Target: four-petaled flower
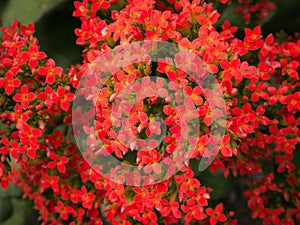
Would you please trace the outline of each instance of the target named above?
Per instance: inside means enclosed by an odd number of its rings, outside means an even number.
[[[191,188],[195,188],[199,186],[200,184],[199,180],[198,180],[192,176],[194,176],[194,174],[192,170],[189,170],[182,175],[178,175],[174,176],[174,180],[180,185],[180,191],[183,193],[187,193]]]
[[[10,70],[6,72],[5,79],[4,78],[0,78],[0,88],[5,88],[5,92],[7,95],[11,95],[15,89],[16,88],[20,86],[21,82],[18,78],[14,78],[14,75],[12,71]]]
[[[49,85],[53,85],[56,79],[56,75],[60,77],[62,72],[62,68],[60,67],[55,67],[55,61],[52,59],[48,59],[46,63],[46,67],[40,66],[37,71],[39,75],[46,76],[45,83],[48,83]]]
[[[210,215],[210,219],[209,220],[211,225],[216,225],[218,221],[223,222],[225,222],[227,220],[226,216],[222,213],[223,209],[223,204],[221,203],[219,203],[216,207],[215,209],[209,208],[206,209],[206,212],[209,217]]]
[[[60,100],[60,106],[62,110],[66,111],[70,108],[69,103],[69,102],[73,101],[74,97],[75,97],[73,93],[66,92],[66,89],[61,86],[59,86],[57,91],[58,97]]]
[[[38,46],[34,43],[30,45],[28,49],[28,52],[23,52],[20,57],[21,57],[22,60],[27,61],[28,59],[28,65],[33,69],[37,67],[39,60],[46,58],[48,56],[43,52],[39,52],[38,50]]]
[[[21,92],[20,94],[16,94],[13,98],[14,101],[19,102],[20,102],[23,109],[27,109],[29,105],[29,102],[34,100],[36,96],[33,92],[28,92],[28,88],[27,85],[23,85],[21,88]]]
[[[66,165],[69,161],[69,158],[68,158],[64,156],[59,156],[55,154],[53,154],[52,153],[51,158],[54,161],[52,161],[47,164],[48,168],[54,168],[58,167],[57,168],[60,173],[65,173],[66,171],[66,167],[65,163]]]

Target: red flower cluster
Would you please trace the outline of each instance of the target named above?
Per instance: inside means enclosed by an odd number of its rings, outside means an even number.
[[[288,175],[286,176],[287,182],[276,182],[275,178],[273,173],[269,173],[265,177],[260,179],[253,182],[252,186],[253,190],[245,192],[245,196],[249,198],[248,205],[252,212],[252,218],[259,218],[264,220],[263,224],[267,225],[270,224],[282,224],[293,225],[299,223],[299,192],[299,181],[296,180],[295,174]],[[270,196],[274,196],[276,198],[276,202],[287,203],[287,207],[280,204],[278,205],[274,203]]]
[[[299,140],[300,83],[299,79],[300,41],[295,38],[282,42],[277,40],[271,34],[263,39],[260,26],[245,29],[245,36],[242,40],[235,37],[236,27],[231,27],[227,20],[219,31],[214,26],[220,16],[213,6],[202,1],[170,0],[162,2],[133,0],[127,2],[120,0],[85,0],[76,2],[73,16],[80,17],[81,27],[76,29],[77,44],[85,46],[82,65],[71,66],[67,74],[40,50],[37,39],[33,37],[34,25],[23,26],[16,22],[10,27],[1,28],[3,35],[0,47],[0,157],[0,179],[3,189],[12,181],[24,190],[24,196],[33,200],[35,209],[39,211],[43,224],[102,224],[102,217],[114,224],[169,224],[182,220],[186,224],[199,223],[237,225],[232,212],[226,212],[222,203],[212,207],[209,201],[211,189],[201,184],[189,162],[174,176],[161,182],[140,187],[134,187],[115,183],[96,173],[82,157],[71,137],[77,130],[71,131],[71,103],[81,78],[95,60],[114,47],[135,41],[154,40],[173,42],[195,53],[203,60],[203,64],[213,75],[221,86],[226,106],[226,131],[218,154],[210,167],[210,171],[223,170],[225,176],[231,174],[251,177],[252,181],[245,195],[249,200],[248,204],[254,218],[260,218],[266,224],[300,224],[299,206],[300,202],[298,175],[300,170],[293,163],[295,147]],[[182,131],[179,113],[169,102],[168,93],[158,79],[154,84],[146,78],[151,74],[171,80],[177,97],[177,88],[182,88],[194,103],[195,111],[184,112],[191,118],[198,118],[201,123],[199,141],[188,140],[197,147],[191,157],[198,161],[207,156],[211,142],[215,137],[211,133],[213,121],[221,117],[222,113],[213,109],[206,97],[219,94],[205,91],[184,71],[179,68],[199,68],[198,64],[186,55],[177,54],[174,61],[181,66],[177,68],[169,59],[159,60],[157,67],[148,62],[131,64],[114,73],[100,92],[92,91],[84,93],[85,98],[96,96],[96,131],[86,126],[82,132],[87,133],[86,144],[93,145],[97,134],[104,143],[98,154],[104,151],[123,161],[134,154],[135,146],[127,146],[120,140],[133,137],[146,138],[163,133],[160,124],[154,119],[155,113],[160,113],[166,125],[167,133],[160,148],[155,142],[143,143],[152,149],[136,152],[134,164],[141,167],[154,164],[176,151]],[[129,110],[130,116],[122,121],[112,121],[113,106],[125,112],[129,105],[113,104],[119,94],[139,77],[146,86],[156,85],[160,93],[137,103]],[[246,21],[253,12],[260,12],[262,17],[266,16],[265,5],[269,10],[274,6],[264,0],[250,7],[247,0],[242,3]],[[76,121],[83,123],[84,113],[77,112]],[[125,138],[122,131],[129,129],[131,134]],[[120,132],[115,132],[113,127],[117,127]],[[255,180],[258,175],[264,178]]]
[[[274,2],[267,0],[250,1],[248,0],[220,0],[221,3],[226,4],[235,4],[237,5],[236,10],[237,13],[242,15],[244,19],[246,24],[248,24],[251,22],[259,22],[268,17],[269,15],[269,11],[274,10],[276,6]]]

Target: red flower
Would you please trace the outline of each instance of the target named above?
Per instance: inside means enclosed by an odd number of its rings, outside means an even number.
[[[48,174],[44,173],[42,173],[41,177],[41,181],[39,183],[41,186],[41,191],[43,191],[51,187],[54,192],[57,193],[58,193],[60,189],[59,188],[59,177],[57,176],[49,176]]]
[[[0,176],[1,186],[5,191],[8,187],[9,186],[9,182],[11,182],[12,180],[10,177],[6,176]]]
[[[291,78],[298,79],[298,71],[297,73],[299,66],[299,61],[292,61],[288,63],[286,59],[282,59],[281,58],[280,63],[283,69],[282,70],[282,75],[285,75],[286,72]]]
[[[74,4],[74,5],[76,9],[73,13],[73,16],[76,17],[85,16],[89,11],[87,5],[87,1],[84,1],[83,3],[79,1],[75,1]]]
[[[36,152],[35,152],[38,148],[38,143],[37,139],[41,136],[42,132],[40,129],[30,127],[29,125],[24,122],[23,122],[22,126],[22,130],[19,131],[19,136],[21,143],[25,146],[26,146],[27,155],[32,159],[34,159],[36,156]]]
[[[175,218],[181,218],[181,216],[180,207],[178,202],[170,202],[168,207],[165,207],[163,213],[164,216],[168,216],[171,212],[173,214]]]
[[[57,168],[60,173],[64,173],[66,172],[66,168],[65,163],[66,165],[69,161],[69,159],[67,157],[61,156],[60,157],[55,154],[52,154],[51,157],[52,161],[53,159],[54,161],[49,162],[47,166],[49,167],[47,168],[53,168],[57,167]]]
[[[50,86],[46,86],[45,88],[45,92],[40,92],[37,97],[40,100],[44,101],[44,104],[49,108],[50,108],[54,105],[53,104],[59,103],[59,99],[60,100],[57,96],[57,94]]]
[[[194,188],[199,187],[200,183],[196,178],[193,178],[194,174],[192,170],[188,170],[185,174],[182,175],[178,175],[174,176],[174,181],[175,179],[176,183],[180,184],[180,190],[182,193],[186,193],[187,192],[192,188]]]
[[[205,154],[207,150],[207,146],[209,143],[209,139],[208,135],[201,135],[198,140],[197,147],[196,145],[196,150],[194,154],[200,154],[200,156],[204,156],[204,154]]]
[[[75,96],[74,95],[73,93],[66,93],[66,89],[61,86],[59,86],[57,92],[58,96],[60,99],[60,108],[65,111],[69,111],[68,110],[70,106],[69,107],[69,102],[73,101]]]
[[[261,82],[257,85],[257,87],[255,83],[251,83],[248,87],[251,92],[252,92],[251,99],[254,102],[256,102],[260,100],[261,97],[264,100],[268,100],[269,98],[268,92],[263,91],[267,89],[267,83],[265,82]]]
[[[220,63],[220,65],[224,70],[223,81],[231,80],[233,76],[234,77],[237,83],[241,82],[243,79],[243,75],[239,70],[239,68],[241,64],[240,60],[238,58],[236,59],[230,61],[230,62],[226,60],[222,60]]]
[[[19,79],[15,78],[12,77],[14,76],[13,72],[10,70],[6,72],[5,79],[4,78],[0,78],[0,88],[5,88],[5,92],[7,95],[11,95],[13,92],[15,88],[20,86],[21,82]]]
[[[23,109],[27,109],[29,105],[29,102],[34,100],[36,96],[34,93],[30,92],[28,92],[28,88],[27,85],[24,84],[21,88],[21,94],[16,94],[13,98],[13,100],[17,102],[21,102],[21,105]]]
[[[48,59],[46,63],[46,67],[39,67],[37,71],[40,75],[45,76],[46,76],[46,83],[50,84],[50,85],[54,84],[55,80],[55,76],[58,75],[60,77],[62,73],[62,68],[60,67],[55,67],[55,61],[52,59]]]
[[[18,153],[19,147],[20,146],[18,142],[10,142],[7,138],[6,136],[2,136],[2,139],[0,143],[1,143],[5,146],[1,147],[0,148],[0,154],[5,155],[9,154],[9,152],[14,159],[18,159],[19,157]]]
[[[188,86],[184,88],[185,91],[191,98],[196,105],[201,105],[203,104],[203,100],[201,96],[200,95],[202,94],[202,90],[201,87],[198,86],[193,89],[190,87]]]
[[[226,134],[223,138],[222,144],[220,148],[220,150],[223,156],[227,157],[231,157],[232,155],[232,150],[229,145],[230,143],[230,135]]]
[[[148,128],[146,130],[146,134],[149,138],[152,134],[160,135],[161,133],[161,126],[160,122],[156,122],[155,119],[153,119],[151,118],[148,124]]]
[[[187,75],[187,73],[186,72],[178,68],[176,72],[175,69],[175,67],[172,62],[171,60],[159,60],[158,62],[158,66],[157,71],[161,73],[165,73],[171,81],[177,82],[179,86],[184,87],[189,82],[185,79]]]
[[[286,96],[285,96],[281,99],[281,103],[286,104],[287,104],[288,111],[290,112],[296,109],[296,110],[300,111],[300,92],[296,92],[296,93]]]
[[[58,201],[56,206],[55,207],[55,211],[60,214],[62,219],[64,220],[68,220],[69,216],[69,214],[73,214],[74,213],[74,209],[70,206],[65,206],[62,201]]]
[[[269,52],[273,54],[277,54],[278,51],[276,47],[271,45],[274,43],[274,39],[273,34],[269,34],[266,38],[264,42],[264,45],[261,50],[261,55],[265,57],[266,56],[267,56]]]
[[[29,47],[28,52],[22,52],[21,55],[21,59],[26,61],[29,60],[28,64],[33,70],[38,64],[38,60],[40,60],[45,58],[48,56],[43,52],[39,52],[38,50],[38,46],[35,44],[31,44]]]
[[[268,89],[267,89],[270,95],[269,103],[272,105],[276,104],[278,101],[279,100],[280,102],[284,101],[285,96],[283,95],[288,91],[288,87],[283,85],[278,88],[278,89],[277,91],[275,87],[268,87]]]
[[[184,216],[185,224],[191,224],[189,223],[193,220],[196,221],[200,221],[206,218],[207,217],[203,211],[203,207],[197,205],[189,206],[182,205],[181,207],[182,211],[186,213],[185,218]]]
[[[244,39],[245,44],[248,48],[250,50],[254,50],[258,49],[263,46],[264,42],[260,39],[262,38],[261,32],[261,28],[262,27],[258,26],[254,28],[253,31],[249,28],[245,28],[245,33],[246,35]]]
[[[22,123],[28,121],[30,115],[31,115],[30,111],[24,112],[22,111],[22,107],[18,104],[16,104],[14,108],[14,112],[10,113],[8,118],[13,122],[17,123],[16,124],[16,128],[20,130],[22,129]]]
[[[211,216],[209,220],[211,225],[216,225],[218,221],[223,222],[225,222],[227,219],[225,215],[223,213],[222,215],[223,208],[223,204],[221,203],[216,206],[215,210],[211,208],[207,208],[206,211],[207,215]]]
[[[95,195],[92,193],[87,191],[87,190],[85,186],[82,186],[81,191],[81,201],[84,208],[91,209],[93,205],[93,201],[95,200]]]

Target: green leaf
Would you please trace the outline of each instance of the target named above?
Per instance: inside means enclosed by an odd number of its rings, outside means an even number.
[[[214,190],[211,194],[211,199],[215,200],[219,200],[228,197],[229,193],[234,189],[237,183],[237,178],[235,178],[231,175],[230,175],[226,178],[224,177],[223,172],[224,171],[218,170],[212,174],[209,169],[206,170],[200,173],[199,178],[200,182],[204,185],[212,188]]]
[[[15,19],[17,19],[23,24],[27,24],[31,22],[34,22],[38,20],[46,13],[53,8],[65,0],[9,0],[5,7],[4,7],[1,18],[4,26],[8,26],[12,24]]]
[[[38,224],[38,223],[34,221],[38,219],[34,217],[33,207],[31,203],[22,199],[10,198],[12,199],[6,199],[4,200],[9,200],[12,214],[10,214],[8,218],[3,222],[0,222],[0,225],[23,225],[32,224],[30,225]],[[8,207],[7,203],[3,201],[3,206],[4,206]],[[0,215],[1,213],[2,208],[0,207]],[[1,202],[0,205],[1,206]]]
[[[229,20],[232,26],[237,26],[240,30],[244,30],[243,29],[248,26],[246,25],[242,16],[236,12],[236,7],[238,7],[234,4],[233,4],[230,6],[226,7],[224,11],[221,14],[221,16],[216,24],[216,27],[220,27],[224,24],[225,20]]]
[[[33,208],[31,202],[32,201],[27,201],[23,199],[22,200],[22,195],[23,191],[16,186],[12,184],[10,184],[8,188],[9,189],[4,190],[0,188],[0,225],[20,225],[33,224],[31,223],[27,223],[26,221],[31,218],[32,218],[33,214]]]
[[[22,192],[23,191],[16,186],[12,184],[9,184],[9,185],[8,189],[4,190],[1,187],[0,190],[0,198],[15,197],[21,198]]]
[[[13,213],[13,205],[10,198],[0,198],[0,223],[1,223],[8,220],[12,215]]]

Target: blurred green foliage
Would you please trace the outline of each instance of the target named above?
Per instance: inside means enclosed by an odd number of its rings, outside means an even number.
[[[26,25],[31,22],[34,22],[41,18],[44,14],[48,12],[64,0],[8,0],[10,1],[5,0],[5,1],[1,0],[0,2],[3,7],[2,15],[1,16],[2,22],[4,26],[8,26],[11,25],[14,20],[17,19]]]
[[[8,189],[4,190],[0,189],[0,225],[25,225],[29,224],[33,225],[38,223],[31,222],[31,220],[34,215],[34,213],[31,202],[22,199],[22,191],[18,188],[12,185],[10,185]]]

